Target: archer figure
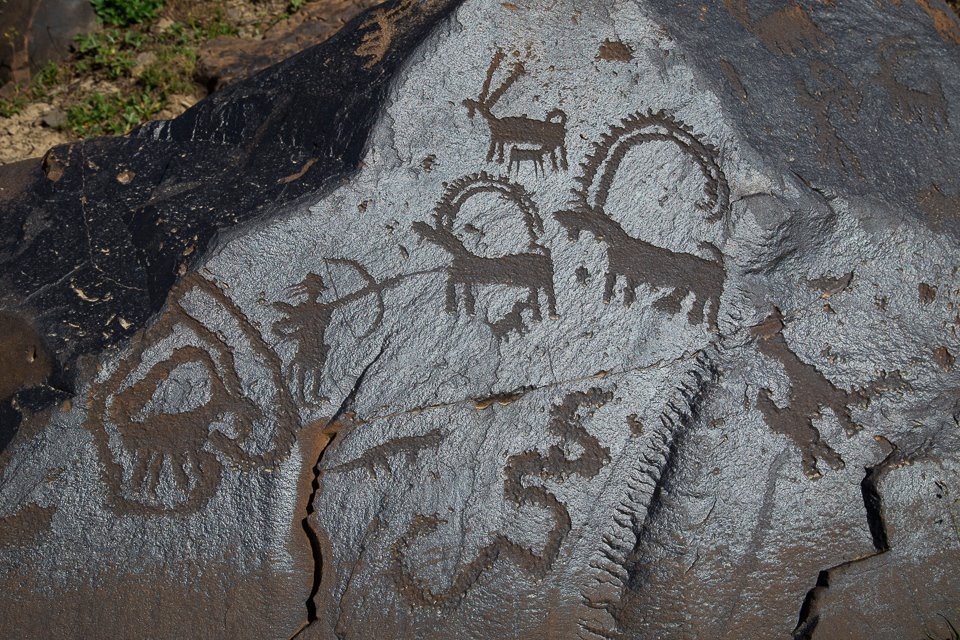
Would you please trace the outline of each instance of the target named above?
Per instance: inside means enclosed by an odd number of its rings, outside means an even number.
[[[322,375],[330,348],[325,341],[325,335],[336,310],[371,294],[376,295],[377,313],[369,328],[359,339],[366,338],[381,326],[384,315],[382,290],[395,282],[378,283],[357,261],[343,259],[326,259],[327,264],[342,264],[354,269],[367,284],[359,290],[330,302],[324,302],[319,299],[328,288],[320,275],[311,273],[307,274],[301,283],[290,287],[290,294],[297,296],[306,296],[305,300],[295,305],[285,302],[275,302],[273,306],[282,312],[286,317],[274,323],[272,332],[281,339],[292,339],[296,344],[295,353],[290,363],[290,369],[297,386],[300,400],[310,406],[316,406],[330,399],[321,393]],[[308,375],[312,380],[308,386]]]

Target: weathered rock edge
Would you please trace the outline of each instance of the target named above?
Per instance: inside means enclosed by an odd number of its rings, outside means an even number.
[[[173,285],[194,265],[217,234],[247,222],[277,215],[306,196],[316,198],[358,169],[367,139],[390,82],[404,60],[459,0],[439,0],[418,4],[392,0],[357,16],[332,38],[204,100],[174,120],[149,123],[122,137],[92,139],[53,148],[41,159],[0,167],[0,321],[5,333],[33,336],[39,365],[11,373],[15,378],[0,385],[0,452],[12,440],[25,412],[35,412],[73,395],[79,359],[116,346],[140,330],[161,307]],[[370,14],[379,10],[396,18],[388,36],[371,41],[363,37],[378,26]],[[13,360],[25,346],[17,339],[1,345],[0,360]]]

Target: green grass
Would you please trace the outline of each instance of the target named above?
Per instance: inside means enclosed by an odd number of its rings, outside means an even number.
[[[116,135],[125,133],[135,126],[156,116],[174,95],[190,95],[197,91],[193,78],[198,58],[198,47],[204,41],[223,35],[235,35],[238,30],[225,19],[222,9],[217,8],[202,20],[192,19],[186,22],[176,22],[159,34],[146,29],[106,29],[98,33],[77,36],[75,57],[69,70],[73,75],[116,84],[122,88],[121,93],[108,95],[93,93],[82,95],[68,108],[66,129],[75,136]],[[145,54],[147,60],[138,65],[139,54]],[[0,116],[5,107],[0,103]]]
[[[119,26],[125,26],[133,24],[140,24],[155,19],[164,5],[164,0],[90,0],[95,12],[100,20],[106,25]]]
[[[77,55],[76,70],[80,73],[99,72],[107,78],[113,80],[120,78],[129,73],[135,64],[136,53],[142,48],[145,42],[145,35],[135,31],[112,29],[108,29],[100,32],[78,35],[75,41]]]
[[[165,106],[147,91],[138,95],[130,96],[115,94],[107,96],[97,93],[89,96],[82,102],[74,105],[67,110],[67,126],[71,132],[81,137],[108,135],[119,135],[127,132],[142,122],[151,118]]]

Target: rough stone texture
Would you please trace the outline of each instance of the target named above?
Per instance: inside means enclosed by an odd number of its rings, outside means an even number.
[[[28,83],[32,74],[51,62],[58,62],[67,56],[76,34],[93,32],[99,28],[97,19],[89,0],[0,0],[0,85],[7,82]]]
[[[949,622],[960,624],[958,498],[958,255],[960,28],[935,0],[784,3],[780,1],[462,3],[447,17],[445,4],[401,1],[365,13],[331,41],[209,99],[175,122],[150,125],[128,140],[99,141],[51,152],[42,165],[9,169],[36,180],[6,192],[4,320],[19,333],[3,347],[11,360],[29,354],[3,388],[17,390],[4,417],[23,414],[0,461],[4,633],[36,627],[49,636],[118,637],[157,621],[157,635],[330,638],[862,638],[949,637]]]
[[[204,43],[200,48],[196,74],[197,80],[213,91],[251,76],[283,59],[329,38],[362,10],[378,3],[371,0],[335,0],[309,4],[289,18],[281,21],[265,33],[262,39],[255,40],[229,36],[219,37]]]

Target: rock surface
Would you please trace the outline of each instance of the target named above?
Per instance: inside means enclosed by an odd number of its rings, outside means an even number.
[[[76,35],[96,31],[99,27],[96,15],[89,0],[1,0],[0,5],[0,85],[9,81],[21,84],[28,83],[32,74],[52,62],[58,62],[66,58]]]
[[[960,29],[938,0],[787,3],[777,0],[495,3],[398,0],[361,15],[331,40],[205,100],[175,121],[148,125],[128,139],[101,140],[55,149],[40,163],[4,167],[0,175],[3,335],[6,449],[0,454],[0,569],[5,596],[0,631],[48,637],[76,637],[189,636],[340,638],[946,638],[960,621],[960,462],[958,458],[960,315],[960,182]]]
[[[281,21],[270,29],[258,40],[228,36],[219,37],[205,43],[200,49],[195,78],[212,92],[246,78],[302,50],[325,40],[341,29],[346,23],[361,11],[377,3],[372,0],[334,0],[308,5],[290,17]]]

